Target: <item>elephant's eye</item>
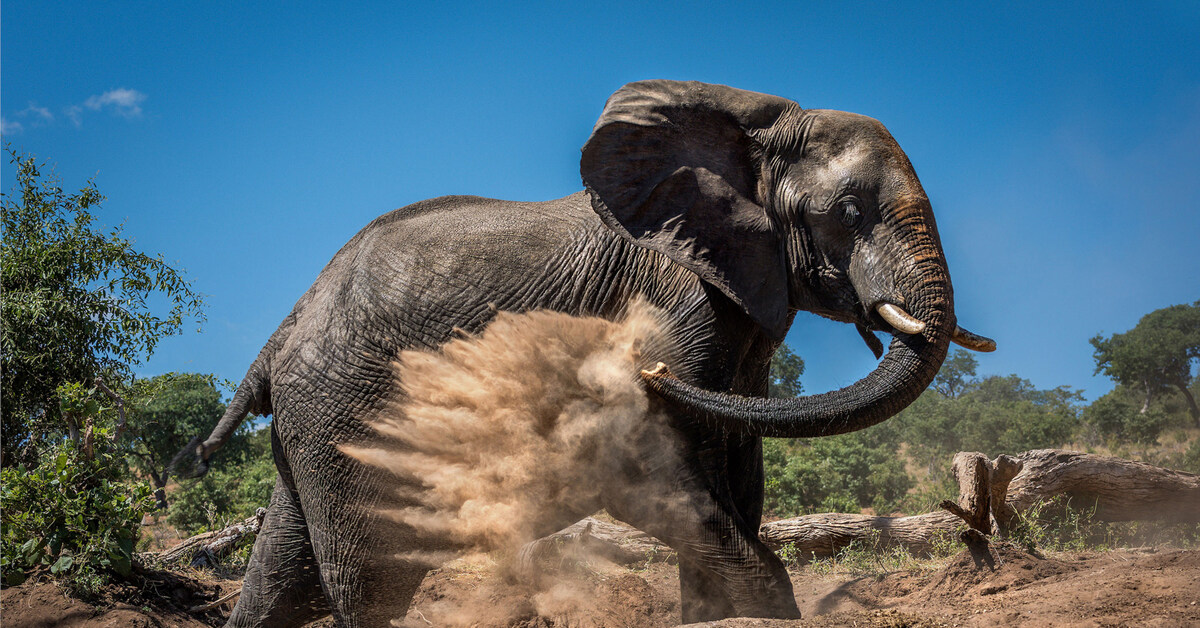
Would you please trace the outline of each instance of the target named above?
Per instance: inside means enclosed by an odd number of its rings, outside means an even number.
[[[840,219],[843,225],[848,228],[853,228],[857,226],[862,218],[862,213],[856,201],[852,199],[847,199],[840,202]]]

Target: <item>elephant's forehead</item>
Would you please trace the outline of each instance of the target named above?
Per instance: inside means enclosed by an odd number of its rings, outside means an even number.
[[[908,173],[908,161],[903,152],[887,130],[879,121],[864,115],[834,110],[817,110],[805,146],[805,155],[820,159],[828,170],[829,178],[837,180],[853,180],[868,177],[884,185],[889,183],[900,184],[904,183]]]
[[[834,110],[817,110],[806,138],[806,149],[827,151],[826,158],[859,159],[889,153],[896,144],[887,130],[879,121],[864,115]]]

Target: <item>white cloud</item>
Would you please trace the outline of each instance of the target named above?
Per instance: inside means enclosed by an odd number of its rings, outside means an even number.
[[[137,90],[125,88],[116,88],[97,95],[92,95],[80,104],[75,104],[62,108],[62,116],[68,119],[77,128],[81,128],[84,111],[106,111],[128,119],[140,117],[143,112],[141,105],[146,99],[147,95]],[[36,127],[52,124],[57,119],[50,109],[31,102],[26,108],[12,115],[22,121],[5,118],[3,124],[3,134],[21,133],[26,127]]]
[[[14,134],[22,132],[26,125],[37,127],[54,122],[54,116],[48,108],[39,106],[35,102],[30,102],[27,108],[14,114],[14,117],[25,121],[11,120],[3,117],[1,126],[3,134]]]
[[[81,115],[83,110],[82,106],[74,105],[64,109],[64,114],[71,120],[75,127],[79,128],[82,123]]]
[[[114,112],[127,118],[140,116],[142,112],[140,105],[146,98],[145,94],[135,90],[123,88],[106,91],[104,94],[90,96],[83,104],[89,109],[98,111],[104,108],[111,108]]]
[[[11,121],[0,116],[0,132],[6,135],[11,134],[19,133],[23,130],[23,126],[19,122]]]
[[[35,118],[39,121],[48,123],[53,121],[54,117],[48,108],[37,106],[36,103],[30,102],[28,107],[16,114],[23,117],[30,116]]]

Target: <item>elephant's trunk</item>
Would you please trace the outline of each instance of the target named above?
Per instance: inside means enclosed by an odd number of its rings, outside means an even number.
[[[924,323],[924,328],[917,334],[895,333],[887,354],[874,371],[851,386],[822,394],[786,399],[753,398],[705,390],[676,379],[661,365],[654,372],[642,372],[643,381],[670,404],[727,432],[747,435],[796,438],[825,436],[846,433],[872,426],[898,413],[918,397],[933,380],[946,356],[948,344],[957,329],[949,280],[942,259],[926,260],[926,268],[912,269],[908,303],[909,313]]]

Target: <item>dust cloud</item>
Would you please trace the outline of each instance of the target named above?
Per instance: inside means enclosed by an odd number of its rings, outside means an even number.
[[[384,517],[413,528],[422,539],[448,542],[453,552],[425,550],[445,543],[423,543],[401,558],[437,565],[451,558],[487,552],[498,564],[510,563],[524,544],[568,525],[604,507],[602,497],[621,490],[660,496],[669,492],[670,471],[679,455],[675,437],[638,379],[639,369],[674,356],[661,312],[639,300],[617,321],[540,311],[518,314],[501,312],[480,335],[452,340],[436,352],[403,351],[393,365],[400,393],[373,423],[378,440],[344,449],[353,457],[389,472],[406,506],[385,511]],[[556,615],[583,602],[569,584],[558,583],[533,595],[531,602]]]

